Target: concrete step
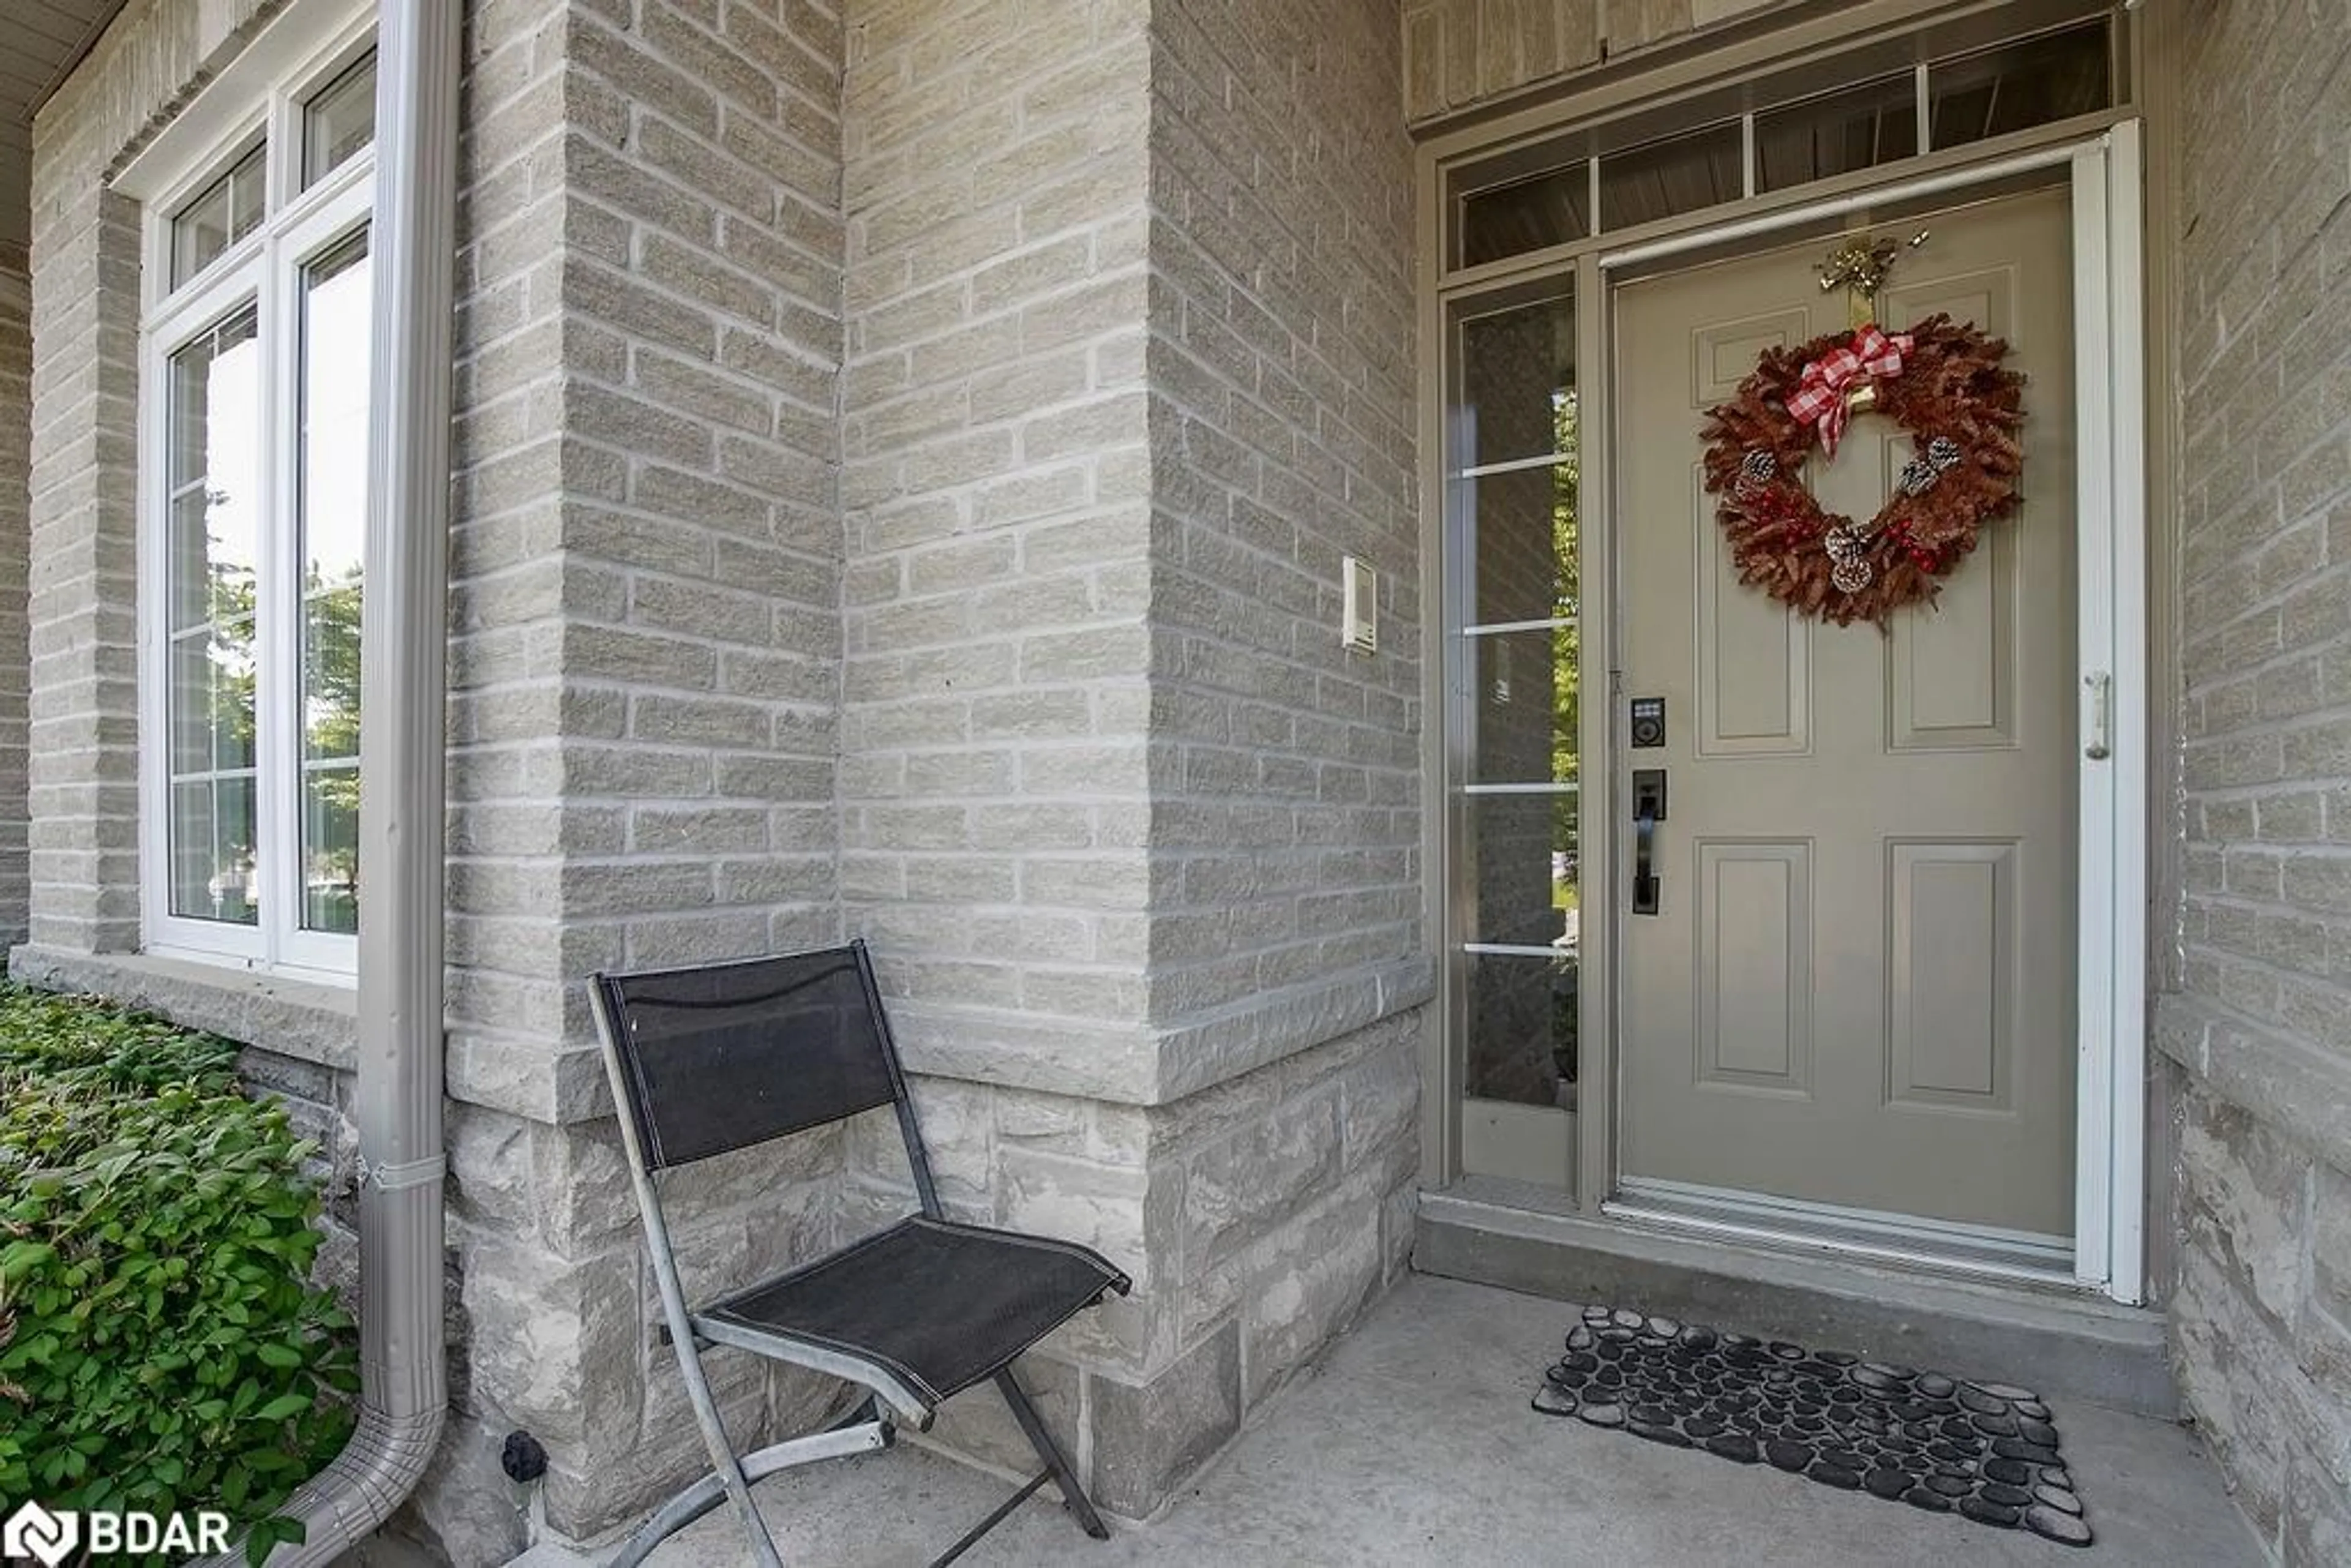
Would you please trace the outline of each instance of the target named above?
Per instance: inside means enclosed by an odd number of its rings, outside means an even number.
[[[2031,1387],[2043,1394],[2168,1419],[2179,1416],[2179,1396],[2167,1361],[2163,1314],[2083,1292],[1931,1276],[1815,1253],[1707,1240],[1562,1211],[1556,1193],[1471,1177],[1450,1188],[1421,1194],[1413,1266],[1422,1272],[1573,1302],[1604,1302],[1871,1358]]]

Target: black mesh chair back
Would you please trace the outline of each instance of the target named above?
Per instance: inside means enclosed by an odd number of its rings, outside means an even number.
[[[627,1103],[648,1169],[675,1166],[840,1120],[899,1100],[902,1080],[861,943],[843,947],[752,961],[597,977],[600,997],[622,1068]]]

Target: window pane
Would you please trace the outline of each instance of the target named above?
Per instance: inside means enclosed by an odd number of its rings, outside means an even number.
[[[258,918],[254,783],[249,775],[174,783],[172,788],[172,911],[177,916],[251,925]]]
[[[1600,157],[1600,206],[1603,231],[1615,231],[1744,197],[1744,144],[1740,124],[1734,120]]]
[[[1573,451],[1577,402],[1573,392],[1562,392],[1556,412],[1558,438],[1568,449],[1557,462],[1543,466],[1484,475],[1455,486],[1462,546],[1473,568],[1474,599],[1465,612],[1469,624],[1492,625],[1555,619],[1575,614],[1579,536],[1575,502],[1579,468]]]
[[[2106,23],[2103,20],[1932,66],[1929,72],[1930,143],[1938,151],[2101,110],[2111,103],[2111,64]]]
[[[1572,298],[1562,296],[1464,319],[1458,329],[1458,411],[1456,416],[1450,465],[1457,469],[1552,454],[1561,451],[1560,399],[1574,382],[1575,319]]]
[[[1915,78],[1907,74],[1889,77],[1846,90],[1807,99],[1759,114],[1756,120],[1757,187],[1760,192],[1781,189],[1914,155],[1917,151]]]
[[[1578,626],[1572,622],[1546,629],[1481,634],[1467,639],[1477,681],[1472,695],[1476,733],[1468,782],[1479,784],[1573,784],[1578,781],[1577,740],[1580,707]]]
[[[376,71],[374,57],[371,55],[346,71],[312,98],[304,109],[302,187],[308,188],[371,142],[374,127]]]
[[[1471,870],[1476,908],[1463,927],[1471,942],[1515,946],[1556,948],[1574,936],[1580,867],[1577,847],[1579,796],[1570,791],[1479,793],[1465,795],[1466,860]]]
[[[1571,946],[1555,958],[1474,954],[1469,960],[1467,991],[1468,1033],[1464,1089],[1472,1097],[1535,1104],[1573,1106],[1577,1071],[1578,962]]]
[[[359,774],[356,765],[305,770],[302,804],[304,851],[303,927],[311,930],[353,935],[358,930],[358,820]]]
[[[247,306],[180,350],[170,359],[167,484],[170,495],[170,629],[176,632],[204,622],[253,613],[258,560],[261,470],[259,435],[261,361],[254,307]]]
[[[254,768],[255,720],[255,646],[250,619],[209,632],[203,629],[171,639],[172,774],[176,777],[223,771],[249,771]]]
[[[1591,232],[1589,164],[1580,161],[1562,169],[1468,196],[1462,202],[1459,266],[1472,266],[1584,237]]]
[[[256,921],[254,773],[256,593],[260,507],[260,360],[255,310],[249,305],[173,353],[169,363],[166,481],[171,497],[165,597],[169,624],[169,681],[166,702],[171,783],[171,908],[176,915],[250,925]]]
[[[173,219],[172,241],[172,282],[176,287],[257,226],[264,214],[266,144],[256,146],[219,179],[191,201]]]
[[[301,860],[305,882],[302,923],[306,929],[356,931],[357,829],[362,559],[367,499],[371,262],[363,229],[333,246],[304,269],[299,466],[301,579]]]

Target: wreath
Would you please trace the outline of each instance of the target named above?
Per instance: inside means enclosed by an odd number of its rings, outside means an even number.
[[[1757,586],[1803,613],[1844,625],[1865,619],[1886,629],[1896,609],[1938,598],[1940,582],[1974,549],[1980,527],[2017,508],[2022,375],[2003,366],[2007,343],[1938,314],[1897,335],[1873,325],[1818,338],[1797,348],[1766,350],[1731,400],[1708,411],[1704,475],[1743,584]],[[1851,404],[1885,413],[1911,434],[1916,447],[1885,505],[1866,521],[1826,512],[1799,480],[1816,437],[1826,458],[1833,460]]]

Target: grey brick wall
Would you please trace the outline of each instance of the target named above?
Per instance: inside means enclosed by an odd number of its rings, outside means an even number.
[[[1134,1382],[1164,1368],[1171,1341],[1157,1281],[1175,1187],[1150,1166],[1147,1128],[1088,1092],[1149,1079],[1143,996],[1149,955],[1150,469],[1144,407],[1148,49],[1144,3],[852,5],[844,90],[846,248],[842,500],[846,551],[841,753],[843,922],[872,941],[939,1176],[951,1212],[1086,1240],[1135,1276],[1139,1287],[1029,1360],[1028,1381],[1084,1475],[1097,1463],[1091,1379],[1113,1366]],[[852,1138],[852,1213],[874,1221],[904,1210],[909,1196],[891,1129],[876,1122]],[[1018,1433],[985,1391],[949,1406],[934,1439],[956,1452],[1021,1465]]]
[[[1155,908],[1150,1013],[1164,1027],[1212,1019],[1221,1027],[1173,1043],[1211,1060],[1237,1051],[1268,1061],[1329,1033],[1329,1010],[1374,1017],[1390,1006],[1381,990],[1426,992],[1420,915],[1420,638],[1408,141],[1383,90],[1398,78],[1397,41],[1370,26],[1359,0],[1276,6],[1166,0],[1154,10],[1151,408],[1155,552]],[[1341,558],[1352,553],[1379,571],[1382,652],[1350,656],[1339,643]]]
[[[28,260],[21,245],[0,243],[0,943],[21,941],[27,928],[29,893],[26,859],[27,808],[26,711],[29,679],[27,634],[32,348]]]
[[[845,538],[842,891],[846,922],[873,939],[912,1058],[921,1066],[934,1047],[1045,1060],[1085,1051],[1088,1026],[1139,1019],[1148,946],[1149,465],[1144,405],[1146,51],[1141,3],[853,5],[846,88],[847,353],[842,430]]]
[[[605,1103],[580,978],[590,970],[700,961],[837,938],[835,744],[840,666],[837,386],[840,371],[840,22],[830,7],[549,3],[475,9],[465,112],[451,705],[450,1016],[453,1087],[474,1103],[451,1117],[455,1213],[463,1223],[472,1374],[459,1401],[485,1437],[523,1424],[549,1444],[545,1518],[559,1534],[590,1535],[648,1507],[701,1463],[634,1228]],[[836,1134],[810,1135],[762,1166],[724,1161],[678,1184],[679,1248],[698,1289],[754,1278],[832,1243],[842,1150]],[[805,1424],[832,1391],[735,1356],[714,1364],[722,1406],[743,1434]]]
[[[1137,1292],[1060,1334],[1032,1364],[1045,1406],[1108,1507],[1147,1512],[1296,1364],[1402,1267],[1398,1198],[1416,1172],[1414,1034],[1430,969],[1417,923],[1417,558],[1411,485],[1410,156],[1394,111],[1401,47],[1386,7],[1049,4],[1008,9],[972,3],[852,6],[846,99],[845,647],[842,756],[844,922],[874,938],[951,1208],[1090,1240],[1135,1275]],[[1387,653],[1351,662],[1337,644],[1338,558],[1352,549],[1386,573]],[[852,1138],[852,1211],[880,1217],[905,1201],[887,1137]],[[935,1440],[1009,1465],[1018,1441],[990,1409],[952,1406]]]
[[[592,968],[689,961],[830,939],[835,934],[833,766],[840,553],[834,510],[839,277],[837,24],[826,11],[799,8],[795,33],[737,5],[716,30],[692,20],[696,8],[648,4],[629,26],[590,5],[487,8],[477,14],[465,148],[469,188],[463,254],[451,725],[453,1046],[464,1054],[583,1049],[590,1038],[578,977]]]
[[[257,0],[213,6],[132,5],[114,22],[85,63],[46,103],[34,129],[32,271],[34,275],[29,559],[28,834],[31,940],[75,952],[131,951],[139,938],[135,472],[139,240],[135,205],[107,189],[106,180],[151,131],[157,111],[196,79],[210,59],[277,9]]]
[[[1136,1275],[1137,1294],[1059,1336],[1036,1376],[1108,1506],[1145,1512],[1235,1427],[1244,1410],[1401,1265],[1380,1216],[1417,1157],[1410,1135],[1341,1135],[1342,1081],[1411,1092],[1409,1018],[1361,1029],[1405,1006],[1417,961],[1416,554],[1410,495],[1408,152],[1393,114],[1397,42],[1379,7],[1278,16],[1168,5],[998,6],[852,7],[846,99],[848,256],[843,496],[848,538],[842,785],[844,918],[876,939],[951,1201],[977,1216],[1085,1238]],[[1346,548],[1384,559],[1393,654],[1351,667],[1336,643],[1337,557]],[[884,1141],[852,1148],[860,1199],[882,1212],[904,1200]],[[953,1410],[940,1439],[1008,1462],[1001,1421]],[[1296,1309],[1259,1322],[1242,1303],[1277,1300]],[[1239,1129],[1242,1106],[1287,1130]]]
[[[1171,1099],[1146,1113],[1152,1161],[1176,1187],[1172,1240],[1154,1264],[1173,1298],[1174,1360],[1147,1386],[1159,1408],[1200,1409],[1163,1394],[1215,1380],[1231,1397],[1207,1406],[1241,1419],[1405,1269],[1417,1148],[1417,1043],[1434,977],[1421,920],[1419,525],[1416,497],[1410,149],[1392,106],[1403,67],[1391,10],[1345,0],[1269,7],[1234,0],[1160,0],[1152,16],[1150,418],[1153,472],[1153,957],[1148,1004]],[[1144,1437],[1119,1431],[1115,1394],[1096,1436],[1098,1479],[1127,1506],[1157,1502],[1221,1427],[1160,1419]],[[1380,573],[1381,652],[1348,654],[1339,642],[1341,558],[1353,554]]]
[[[2267,1546],[2290,1563],[2342,1563],[2351,1551],[2351,29],[2341,8],[2253,5],[2180,9],[2179,197],[2174,246],[2180,273],[2174,325],[2179,352],[2181,638],[2186,855],[2182,989],[2158,999],[2157,1042],[2168,1061],[2180,1152],[2175,1187],[2178,1273],[2168,1302],[2182,1390]]]
[[[1691,33],[1777,5],[1804,4],[1808,0],[1405,0],[1402,25],[1405,52],[1404,100],[1407,117],[1416,124],[1540,87],[1649,46],[1674,42]]]

